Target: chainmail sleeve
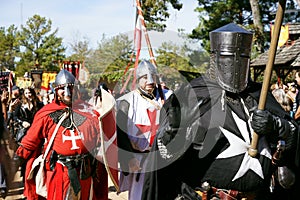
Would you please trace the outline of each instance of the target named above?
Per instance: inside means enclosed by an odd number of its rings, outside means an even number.
[[[157,146],[160,152],[160,156],[168,162],[171,162],[181,157],[194,140],[194,136],[196,132],[191,124],[192,121],[197,121],[199,115],[198,108],[199,103],[197,98],[195,98],[194,92],[189,85],[183,85],[179,90],[174,92],[167,100],[164,105],[161,111],[160,122],[160,126],[157,135]]]

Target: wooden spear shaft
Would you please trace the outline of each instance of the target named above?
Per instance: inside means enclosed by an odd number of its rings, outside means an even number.
[[[148,51],[150,56],[150,60],[155,67],[157,67],[154,55],[150,41],[148,33],[146,27],[146,23],[145,23],[141,7],[140,0],[136,0],[137,7],[138,11],[138,15],[140,15],[137,17],[141,17],[142,28],[145,36],[146,44],[147,42]]]
[[[263,110],[265,109],[267,94],[269,90],[269,86],[273,68],[278,42],[281,27],[286,4],[286,0],[279,0],[278,7],[276,15],[274,27],[271,39],[271,45],[269,50],[268,59],[268,60],[264,74],[264,78],[261,92],[258,107],[258,109]],[[253,134],[250,149],[249,147],[248,152],[251,157],[255,157],[257,154],[257,147],[259,138],[258,134],[254,132]]]

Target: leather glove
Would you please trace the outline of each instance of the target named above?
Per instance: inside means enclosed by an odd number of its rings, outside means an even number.
[[[254,131],[259,135],[265,135],[270,134],[274,131],[274,127],[275,125],[273,116],[269,111],[265,110],[263,110],[255,109],[253,113],[252,118],[251,125]]]
[[[284,140],[286,143],[286,149],[290,149],[294,147],[295,143],[295,139],[297,130],[297,126],[285,119],[272,115],[269,111],[265,110],[261,110],[255,109],[253,113],[251,124],[252,127],[255,132],[259,135],[269,135],[276,141],[280,139]]]

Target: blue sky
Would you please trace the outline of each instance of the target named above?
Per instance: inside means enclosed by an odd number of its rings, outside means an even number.
[[[0,20],[0,26],[8,27],[13,24],[19,26],[35,14],[51,19],[53,29],[58,28],[58,35],[64,39],[63,42],[67,45],[73,41],[83,38],[88,38],[92,47],[95,47],[100,40],[103,34],[110,36],[116,35],[120,33],[125,33],[130,32],[134,29],[135,11],[135,0],[0,0],[1,5]],[[178,28],[182,28],[189,32],[198,25],[198,20],[197,14],[193,11],[197,4],[197,0],[188,0],[183,3],[183,9],[180,11],[171,11],[171,15],[167,22],[167,31],[176,33]]]

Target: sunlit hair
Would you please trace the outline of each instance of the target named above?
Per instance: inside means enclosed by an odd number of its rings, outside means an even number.
[[[284,89],[278,88],[273,90],[272,89],[272,93],[275,98],[281,106],[285,111],[290,111],[291,109],[291,104],[292,104],[291,100],[287,97],[285,92]]]

